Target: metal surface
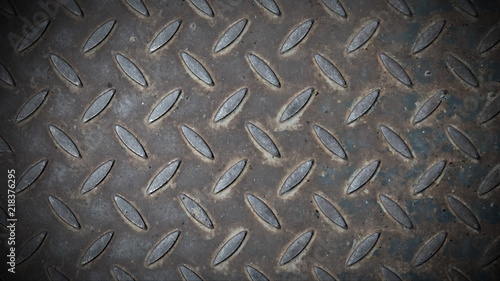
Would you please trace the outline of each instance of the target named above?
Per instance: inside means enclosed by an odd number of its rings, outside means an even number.
[[[500,234],[499,183],[500,82],[498,0],[415,1],[411,0],[347,1],[327,0],[297,1],[192,0],[186,1],[109,0],[105,1],[18,1],[0,0],[0,177],[2,186],[7,186],[7,169],[16,169],[15,275],[7,271],[6,260],[9,244],[7,187],[1,189],[2,280],[66,279],[73,280],[296,280],[444,280],[493,280],[498,279]]]

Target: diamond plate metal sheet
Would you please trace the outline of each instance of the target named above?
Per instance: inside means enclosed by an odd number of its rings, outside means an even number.
[[[2,280],[444,280],[497,280],[500,269],[499,256],[500,234],[500,133],[500,29],[498,0],[415,1],[411,0],[348,1],[220,0],[160,1],[138,0],[60,0],[20,1],[0,0],[0,185],[7,186],[7,169],[16,170],[15,275],[6,270],[9,237],[7,187],[1,189],[0,234],[2,245]]]

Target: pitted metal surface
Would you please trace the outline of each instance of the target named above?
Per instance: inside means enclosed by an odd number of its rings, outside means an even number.
[[[493,280],[498,279],[500,235],[500,143],[499,2],[494,0],[432,1],[394,0],[366,1],[202,0],[178,1],[117,0],[99,1],[64,0],[16,1],[0,0],[0,178],[7,187],[7,170],[16,169],[15,273],[8,272],[3,261],[1,280],[422,280]],[[9,252],[10,218],[6,187],[2,189],[0,206],[2,253]]]

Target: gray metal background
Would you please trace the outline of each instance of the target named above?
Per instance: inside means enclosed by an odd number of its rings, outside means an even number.
[[[254,278],[248,265],[271,280],[320,279],[319,266],[337,280],[392,280],[388,270],[403,280],[496,280],[499,270],[499,175],[500,68],[498,43],[500,36],[498,1],[457,0],[453,1],[340,1],[347,17],[343,17],[324,4],[338,1],[275,1],[279,15],[266,8],[268,2],[235,0],[207,1],[214,16],[205,15],[195,4],[205,1],[143,1],[147,17],[129,5],[141,1],[1,1],[0,10],[0,137],[0,176],[2,187],[7,185],[7,169],[15,169],[18,183],[31,177],[36,180],[17,193],[17,253],[27,258],[16,266],[15,276],[2,269],[0,275],[3,280],[57,279],[57,272],[71,280],[126,280],[124,273],[137,280],[183,280],[182,268],[187,267],[204,280],[244,280]],[[237,109],[221,121],[213,122],[218,109],[230,95],[243,88],[249,89]],[[150,195],[145,191],[158,173],[174,160],[181,160],[175,175],[162,187]],[[226,170],[244,158],[248,162],[235,182],[215,195],[213,189]],[[152,123],[148,121],[151,112],[164,96],[179,88],[182,92],[170,111]],[[275,228],[260,218],[247,199],[248,193],[262,200],[276,216],[281,228]],[[302,110],[282,123],[281,114],[297,95],[311,87],[315,90]],[[280,189],[293,171],[308,160],[315,161],[304,179],[290,191],[280,195]],[[348,125],[347,118],[357,102],[376,89],[380,93],[365,115]],[[351,194],[346,192],[358,171],[375,160],[381,161],[372,178]],[[441,174],[427,189],[414,195],[415,185],[430,167],[441,161],[447,161]],[[225,49],[215,53],[216,44],[228,28],[243,18],[248,22],[239,36]],[[159,261],[149,265],[146,259],[161,239],[179,230],[175,243]],[[87,193],[80,192],[88,177],[101,165],[111,159],[115,162],[102,182]],[[313,126],[321,126],[335,138],[346,153],[346,160],[332,153],[321,142]],[[116,90],[106,107],[87,123],[81,120],[91,104],[108,89]],[[315,193],[329,201],[345,220],[347,229],[332,223],[315,201]],[[257,143],[247,126],[253,123],[273,140],[281,156],[274,156]],[[171,39],[151,54],[150,44],[164,27],[178,19],[183,20]],[[191,146],[181,130],[184,124],[205,141],[214,156],[211,160]],[[247,231],[240,246],[221,264],[213,264],[223,245],[239,232]],[[286,53],[279,50],[295,28],[311,19],[313,24],[301,41]],[[114,58],[117,53],[127,58],[143,73],[147,87],[133,81]],[[314,54],[320,54],[337,68],[345,80],[346,88],[335,83],[319,67]],[[83,47],[95,30],[110,19],[116,21],[112,29],[96,47],[86,52]],[[250,53],[263,60],[276,75],[281,87],[276,87],[264,79],[251,64]],[[128,130],[144,148],[147,159],[134,154],[116,132],[116,124]],[[357,33],[374,19],[379,24],[367,41],[353,52],[346,51]],[[82,265],[85,253],[98,238],[110,231],[114,234],[105,248],[91,261]],[[66,61],[78,76],[82,85],[73,85],[53,63],[51,53]],[[214,228],[207,228],[189,213],[201,214],[181,202],[187,194],[207,213]],[[214,83],[210,85],[197,78],[197,68],[189,69],[180,52],[188,53],[204,67]],[[19,121],[19,114],[32,97],[46,89],[49,93],[28,117]],[[419,123],[412,122],[423,104],[437,94],[438,107]],[[51,133],[51,125],[64,132],[79,150],[80,157],[71,156],[63,139]],[[413,53],[414,46],[423,37],[437,37],[421,51]],[[1,190],[2,223],[6,224],[7,190]],[[135,208],[147,227],[143,229],[129,221]],[[34,25],[48,19],[48,24],[40,35],[29,35]],[[394,148],[401,140],[413,156],[407,159]],[[396,78],[399,64],[412,83],[407,85]],[[73,227],[63,219],[70,209],[80,227]],[[298,255],[283,266],[280,262],[297,245]],[[42,161],[48,161],[38,177],[29,168]],[[129,203],[126,213],[119,210],[116,194]],[[2,247],[6,249],[7,228],[1,226]],[[394,216],[387,211],[396,204],[404,212]],[[27,34],[26,49],[21,50],[18,40]],[[443,29],[427,30],[444,19]],[[385,54],[398,65],[383,64]],[[401,223],[406,215],[411,223],[410,229]],[[350,257],[360,254],[361,259],[351,265]],[[67,208],[56,208],[51,196]],[[392,136],[380,126],[390,128],[398,137]],[[384,204],[382,195],[393,201]],[[494,188],[483,195],[482,188]]]

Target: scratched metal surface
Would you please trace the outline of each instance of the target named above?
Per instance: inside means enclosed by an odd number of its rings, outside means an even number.
[[[500,224],[499,191],[500,176],[499,143],[500,120],[499,3],[493,0],[415,1],[406,0],[352,1],[323,0],[305,1],[264,0],[120,1],[4,1],[0,1],[0,169],[2,186],[7,186],[7,169],[16,169],[16,274],[9,273],[2,261],[1,280],[299,280],[495,280],[499,271]],[[0,217],[3,261],[7,250],[7,190],[2,187]]]

